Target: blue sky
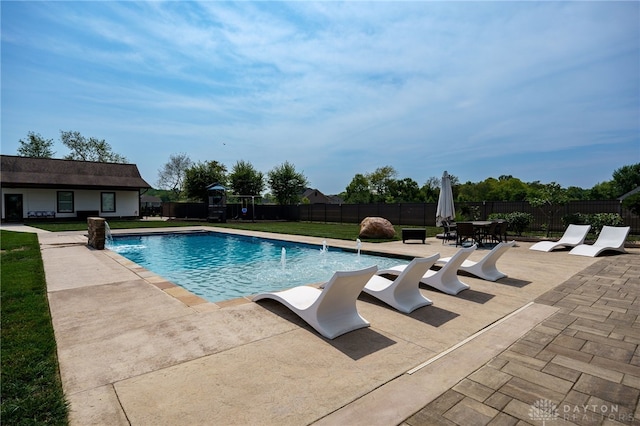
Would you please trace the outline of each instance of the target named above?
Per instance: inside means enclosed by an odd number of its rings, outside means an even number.
[[[60,130],[74,130],[107,141],[116,152],[138,166],[144,179],[155,187],[159,171],[172,154],[185,153],[194,161],[217,160],[231,169],[238,160],[247,161],[264,174],[288,160],[308,178],[310,186],[329,194],[342,192],[357,173],[365,174],[387,165],[395,167],[398,179],[412,178],[421,185],[446,170],[466,183],[509,174],[526,182],[536,181],[588,188],[611,179],[615,169],[640,162],[640,2],[113,2],[1,2],[1,153],[14,156],[30,130],[55,141],[56,158],[69,152],[59,141]]]

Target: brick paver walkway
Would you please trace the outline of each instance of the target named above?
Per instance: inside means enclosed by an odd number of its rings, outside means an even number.
[[[500,355],[450,389],[404,422],[409,425],[548,425],[576,424],[581,425],[623,425],[640,424],[640,410],[638,404],[640,393],[640,256],[629,254],[606,257],[537,299],[536,303],[551,305],[560,308],[558,312],[529,332]]]

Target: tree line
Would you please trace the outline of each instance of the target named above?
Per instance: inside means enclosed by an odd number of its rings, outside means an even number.
[[[228,170],[224,164],[214,160],[193,162],[186,153],[174,153],[158,171],[157,189],[150,191],[166,201],[198,201],[207,199],[206,187],[214,183],[219,183],[228,188],[233,195],[259,195],[266,201],[285,205],[306,202],[301,196],[308,184],[306,176],[287,161],[273,168],[265,174],[255,169],[251,163],[240,159]],[[563,188],[558,183],[524,182],[510,175],[491,177],[477,183],[469,182],[461,183],[456,175],[450,175],[455,201],[526,201],[540,205],[551,200],[555,203],[576,200],[602,200],[615,199],[640,186],[640,163],[623,166],[613,172],[611,180],[599,183],[589,189],[574,187]],[[382,166],[371,172],[355,175],[340,196],[345,203],[376,203],[437,202],[440,190],[440,177],[431,177],[421,186],[413,178],[399,178],[396,170],[391,166]],[[75,131],[61,131],[60,140],[71,151],[64,159],[123,163],[127,161],[125,157],[113,152],[111,147],[105,140],[91,137],[87,138]],[[29,132],[26,140],[19,140],[18,156],[53,158],[53,140],[44,138],[37,133]],[[627,201],[627,205],[637,205],[640,201],[640,194],[636,194]],[[264,193],[268,186],[270,193]]]

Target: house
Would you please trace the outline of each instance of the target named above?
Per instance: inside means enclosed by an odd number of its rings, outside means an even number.
[[[339,196],[335,195],[326,195],[316,189],[310,188],[306,188],[300,196],[302,200],[306,198],[309,202],[309,204],[342,204],[343,200]]]
[[[636,194],[640,193],[640,186],[639,186],[634,189],[628,192],[617,198],[618,200],[622,201],[631,196]]]
[[[85,219],[89,216],[112,217],[139,217],[141,209],[140,202],[140,190],[152,188],[141,176],[136,165],[132,164],[108,163],[0,155],[0,176],[2,221],[21,221],[25,219],[54,218]]]

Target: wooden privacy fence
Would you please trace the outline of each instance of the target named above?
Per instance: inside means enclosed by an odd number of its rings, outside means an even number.
[[[374,203],[370,204],[308,204],[283,206],[256,204],[254,209],[250,206],[243,206],[239,204],[227,204],[227,218],[243,220],[281,220],[338,223],[359,223],[366,217],[376,216],[383,217],[396,225],[419,226],[435,226],[436,203],[405,203],[383,204]],[[617,200],[605,200],[603,201],[573,201],[563,206],[555,213],[551,229],[556,232],[565,230],[561,218],[566,215],[578,213],[584,214],[615,213],[622,215],[624,226],[631,226],[631,233],[640,235],[640,217],[632,213]],[[547,218],[539,208],[533,207],[527,202],[499,202],[476,202],[456,203],[456,212],[478,215],[472,219],[487,219],[491,213],[505,213],[520,212],[532,214],[533,220],[530,229],[539,231],[547,222]],[[207,207],[201,203],[163,203],[163,216],[179,218],[190,218],[207,219]],[[242,207],[246,207],[246,212],[242,212]]]

